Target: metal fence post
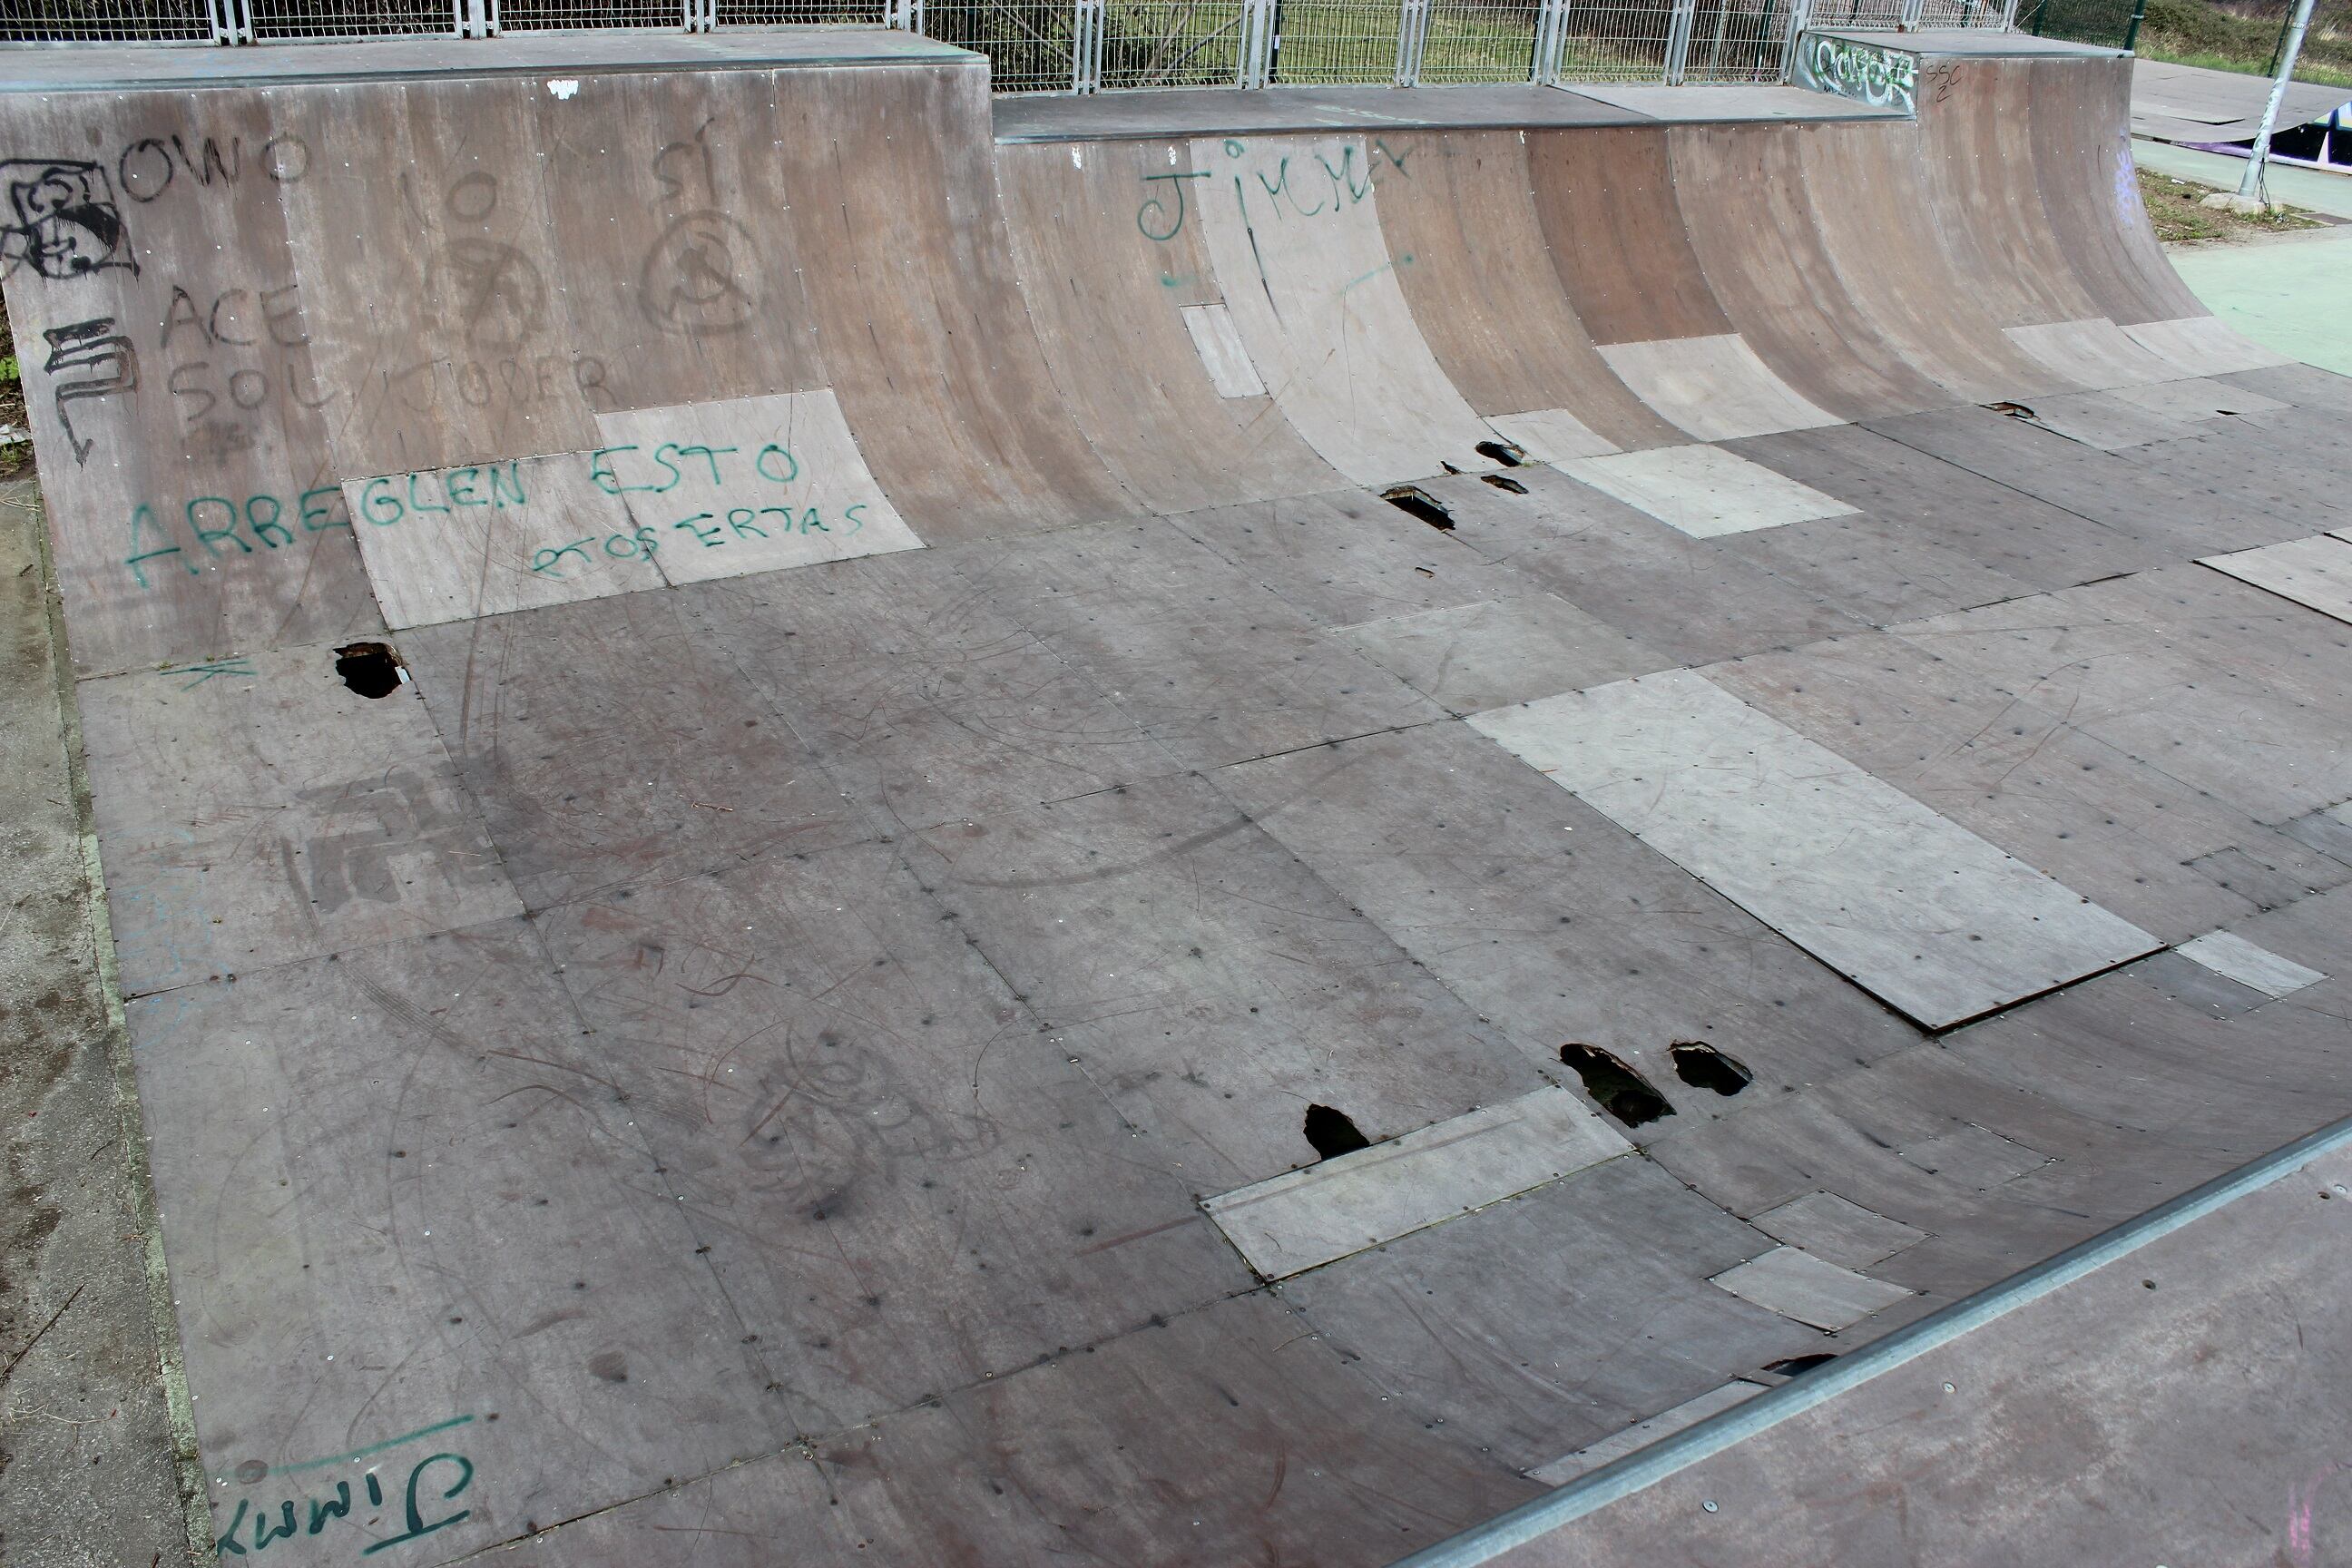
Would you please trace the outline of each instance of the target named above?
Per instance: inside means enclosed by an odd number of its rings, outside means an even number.
[[[1778,79],[1785,84],[1794,79],[1798,53],[1803,35],[1811,24],[1811,0],[1793,0],[1789,15],[1789,20],[1782,42],[1780,68]]]
[[[1268,86],[1271,66],[1271,49],[1275,18],[1274,0],[1241,0],[1241,45],[1237,68],[1237,86],[1247,89]]]
[[[207,16],[213,43],[231,45],[252,42],[253,32],[250,16],[241,0],[207,0]]]
[[[1670,20],[1664,63],[1664,81],[1670,85],[1679,85],[1684,79],[1687,65],[1690,42],[1695,24],[1696,0],[1675,0]]]
[[[1426,37],[1429,0],[1401,0],[1398,43],[1392,79],[1397,87],[1412,87],[1418,82],[1422,53]]]
[[[1906,32],[1918,30],[1924,15],[1924,0],[1903,0],[1898,18],[1898,29]]]
[[[453,31],[457,37],[478,39],[491,36],[489,0],[453,0]]]
[[[1075,0],[1073,17],[1073,93],[1087,94],[1099,89],[1103,45],[1104,0]]]
[[[1539,85],[1555,85],[1559,82],[1566,36],[1569,0],[1540,0],[1530,71],[1530,81]]]

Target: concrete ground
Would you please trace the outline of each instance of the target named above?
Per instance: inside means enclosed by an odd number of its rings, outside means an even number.
[[[2352,176],[2273,164],[2266,176],[2273,198],[2344,221],[2343,226],[2240,242],[2176,246],[2168,250],[2175,268],[2202,302],[2238,331],[2263,344],[2340,374],[2352,374]],[[2223,188],[2234,188],[2246,165],[2237,159],[2136,137],[2131,144],[2139,167]]]
[[[176,1442],[156,1333],[161,1258],[118,1020],[104,1000],[85,851],[83,797],[60,697],[52,604],[38,543],[37,489],[26,480],[0,486],[0,1562],[20,1568],[143,1568],[194,1560],[176,1457],[194,1446]]]

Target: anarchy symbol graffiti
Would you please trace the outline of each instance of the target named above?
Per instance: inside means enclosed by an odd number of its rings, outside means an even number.
[[[746,270],[751,259],[751,237],[737,221],[715,210],[687,213],[670,224],[646,257],[640,276],[639,304],[647,321],[663,331],[693,338],[739,331],[750,323],[760,306]]]

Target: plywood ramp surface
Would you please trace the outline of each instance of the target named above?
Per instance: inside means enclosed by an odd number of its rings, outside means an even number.
[[[285,185],[327,176],[329,148],[289,124],[259,96],[224,95],[199,134],[183,134],[203,181],[153,133],[173,128],[140,100],[66,98],[9,103],[10,178],[16,185],[49,167],[120,222],[111,245],[81,249],[89,268],[11,259],[7,289],[76,670],[86,676],[360,634],[379,626],[340,492],[328,433],[356,416],[357,383],[334,379],[315,301],[301,289],[278,195]],[[215,172],[236,157],[237,176]]]
[[[1669,135],[1670,167],[1691,242],[1717,302],[1752,349],[1808,400],[1847,419],[1919,409],[1954,401],[1951,394],[1906,364],[1853,297],[1826,249],[1802,159],[1804,142],[1836,132],[1828,128],[1770,126],[1676,127]]]
[[[2121,59],[2021,62],[2011,67],[2024,82],[2031,108],[2033,166],[2053,237],[2102,313],[2124,324],[2198,315],[2205,311],[2159,249],[2142,205],[2125,124],[2127,116],[2132,61]]]
[[[1639,448],[1680,438],[1622,384],[1597,353],[1562,285],[1535,206],[1527,132],[1399,132],[1380,139],[1395,155],[1396,175],[1382,185],[1378,210],[1391,254],[1413,258],[1398,274],[1416,322],[1448,376],[1479,414],[1490,416],[1536,410],[1563,410],[1615,448]]]
[[[1188,143],[1139,141],[996,147],[996,174],[1027,310],[1065,404],[1112,472],[1149,508],[1168,511],[1338,488],[1346,482],[1297,435],[1262,387],[1219,386],[1181,313],[1223,304],[1201,239],[1202,203],[1231,193],[1211,189],[1208,174],[1192,170]]]
[[[1715,298],[1684,226],[1664,129],[1613,129],[1532,141],[1528,153],[1535,204],[1545,238],[1579,320],[1597,344],[1723,334],[1734,330]]]
[[[1208,175],[1198,195],[1205,247],[1235,326],[1276,405],[1328,463],[1359,484],[1379,484],[1496,465],[1475,448],[1493,437],[1442,370],[1418,330],[1396,276],[1412,259],[1390,253],[1377,216],[1377,194],[1393,154],[1360,138],[1196,141],[1192,147],[1194,169]]]
[[[1689,671],[1648,677],[1476,716],[1471,723],[1840,971],[1929,1027],[1945,1027],[2152,950],[2154,939]]]

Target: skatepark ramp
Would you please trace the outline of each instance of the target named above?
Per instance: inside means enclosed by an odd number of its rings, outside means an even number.
[[[1807,34],[1797,85],[1307,89],[993,100],[981,56],[885,29],[11,55],[1,97],[10,310],[34,422],[110,921],[210,1519],[222,1557],[535,1563],[1383,1563],[1600,1465],[1639,1423],[1728,1407],[2342,1115],[2352,663],[2338,429],[2347,385],[2228,332],[2181,288],[2145,225],[2125,143],[2128,58],[1993,33]]]

